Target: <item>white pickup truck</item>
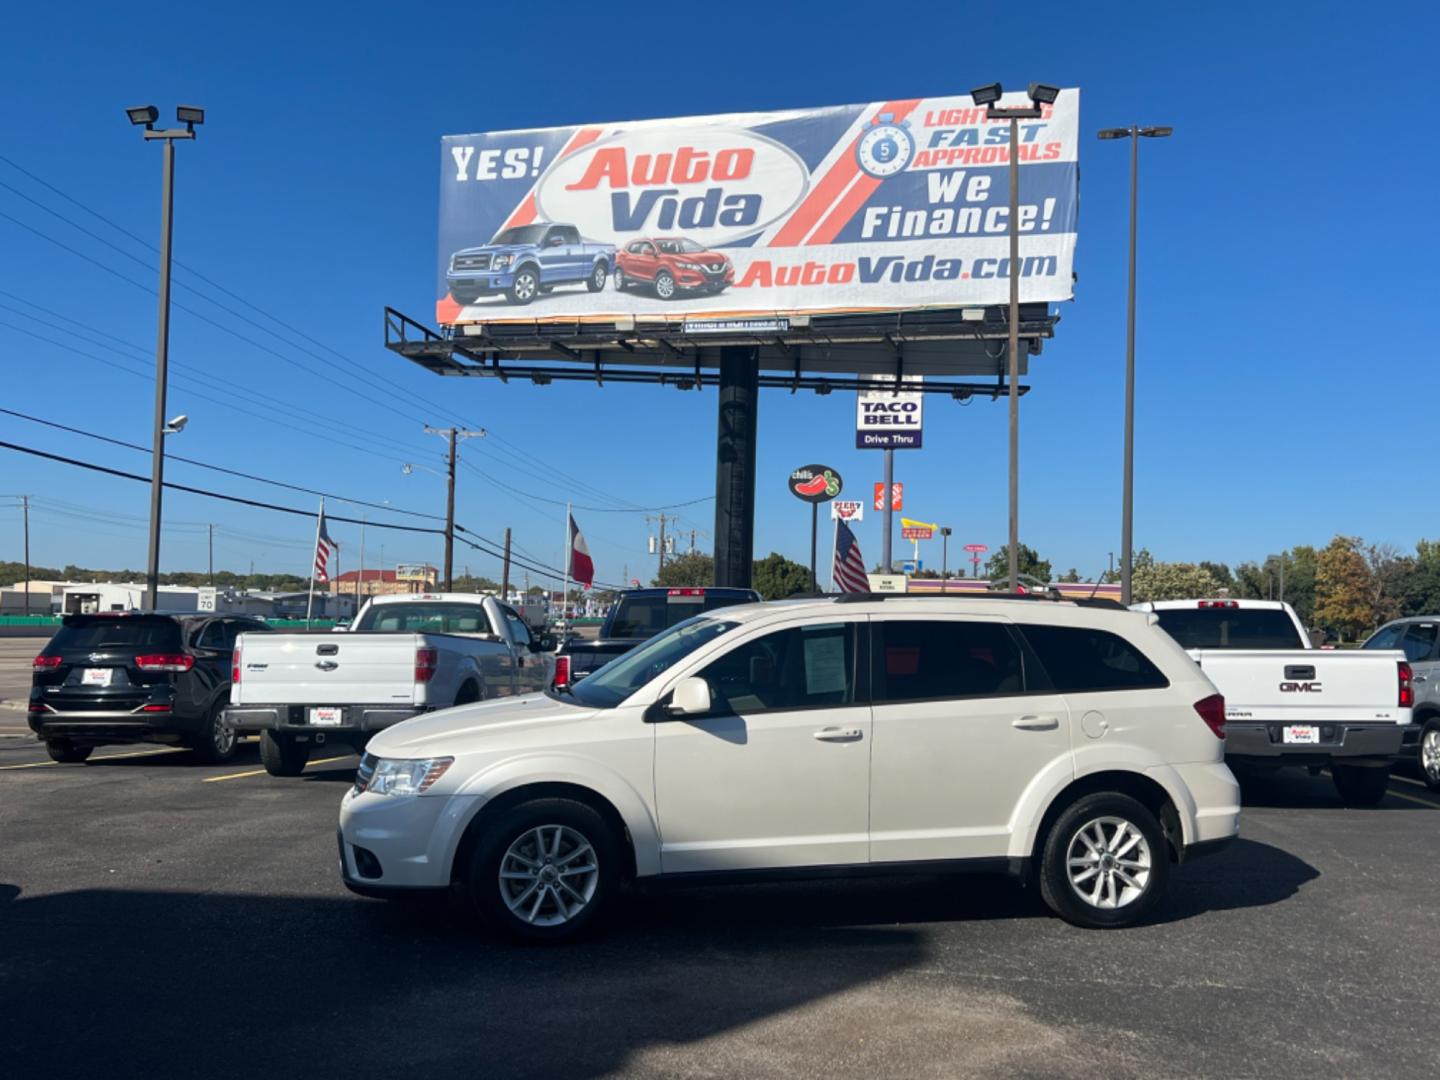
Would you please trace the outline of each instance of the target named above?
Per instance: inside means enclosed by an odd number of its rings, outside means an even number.
[[[553,680],[553,638],[534,635],[516,610],[490,596],[452,593],[379,596],[368,601],[349,629],[318,633],[240,634],[234,649],[229,703],[223,712],[224,723],[239,732],[259,732],[262,763],[271,775],[294,776],[303,771],[313,746],[336,741],[360,751],[372,733],[419,714],[462,704],[547,689]]]
[[[1189,653],[1226,699],[1226,763],[1263,769],[1294,765],[1328,769],[1343,800],[1351,806],[1374,806],[1388,791],[1390,765],[1395,761],[1412,720],[1414,693],[1411,668],[1401,650],[1321,650],[1313,648],[1296,614],[1287,603],[1256,600],[1212,599],[1137,603],[1133,609],[1156,614],[1160,625]]]

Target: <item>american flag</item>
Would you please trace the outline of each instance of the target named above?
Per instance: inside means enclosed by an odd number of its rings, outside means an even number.
[[[328,568],[328,563],[333,552],[340,546],[330,538],[326,525],[323,505],[320,511],[314,565],[314,578],[316,582],[329,583]]]
[[[866,593],[870,591],[864,562],[857,540],[845,521],[841,520],[837,522],[835,549],[833,563],[833,579],[835,587],[840,593]]]

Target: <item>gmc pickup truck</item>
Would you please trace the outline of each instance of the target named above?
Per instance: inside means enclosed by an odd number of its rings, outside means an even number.
[[[690,617],[728,606],[760,602],[761,596],[753,589],[707,587],[703,588],[639,588],[622,591],[608,612],[596,641],[588,641],[572,636],[565,640],[556,656],[555,669],[555,686],[560,689],[579,681],[600,667],[655,635]]]
[[[1226,762],[1255,770],[1270,770],[1286,765],[1329,769],[1342,801],[1351,806],[1375,806],[1387,792],[1390,770],[1411,724],[1414,696],[1411,667],[1400,650],[1315,650],[1291,606],[1276,601],[1208,599],[1133,604],[1135,610],[1154,613],[1160,625],[1189,653],[1226,699]]]
[[[556,285],[583,282],[591,293],[603,290],[615,264],[616,246],[583,241],[574,225],[538,223],[504,229],[487,245],[463,249],[452,254],[446,277],[451,297],[461,305],[471,304],[483,296],[502,292],[511,304],[528,305],[540,294],[549,293]]]
[[[535,638],[517,611],[492,597],[453,593],[378,596],[366,602],[349,630],[302,634],[240,634],[232,654],[231,689],[222,721],[236,732],[259,732],[262,764],[272,776],[296,776],[302,772],[314,746],[335,741],[360,751],[371,734],[416,715],[456,705],[546,689],[552,683],[554,642],[546,634]]]

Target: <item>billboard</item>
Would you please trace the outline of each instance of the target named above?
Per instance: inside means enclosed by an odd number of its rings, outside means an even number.
[[[964,95],[809,109],[448,136],[441,139],[437,322],[448,325],[481,322],[783,314],[902,310],[999,304],[1008,301],[1008,122],[992,121]],[[1067,88],[1039,119],[1020,122],[1021,300],[1025,303],[1071,299],[1077,212],[1079,91]],[[1030,104],[1023,93],[1006,94],[1003,105]]]

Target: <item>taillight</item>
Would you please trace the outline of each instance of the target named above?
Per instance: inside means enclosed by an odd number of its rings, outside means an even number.
[[[147,704],[142,707],[141,711],[147,713],[163,713],[171,711],[171,706],[163,704]]]
[[[1202,699],[1194,704],[1195,710],[1217,738],[1224,739],[1226,735],[1225,703],[1222,695],[1216,694]]]
[[[237,643],[232,655],[232,659],[231,678],[232,684],[238,684],[241,680],[241,649]]]
[[[51,670],[59,667],[62,661],[59,656],[37,655],[33,661],[33,669],[38,670]]]
[[[1203,609],[1235,609],[1239,606],[1238,601],[1232,600],[1203,600],[1198,602],[1198,608]]]
[[[1415,697],[1413,685],[1413,673],[1410,663],[1401,660],[1398,664],[1398,706],[1402,708],[1413,708],[1415,701]]]
[[[434,677],[438,664],[438,649],[431,647],[421,647],[416,649],[415,660],[414,679],[416,683],[428,683]]]
[[[667,593],[668,596],[704,596],[707,591],[703,588],[670,588]]]
[[[137,656],[135,660],[135,665],[139,670],[149,672],[185,672],[192,669],[194,661],[192,656],[185,654],[150,654]]]
[[[571,658],[567,656],[557,656],[555,661],[554,678],[551,686],[558,688],[562,688],[569,685],[571,669]]]

